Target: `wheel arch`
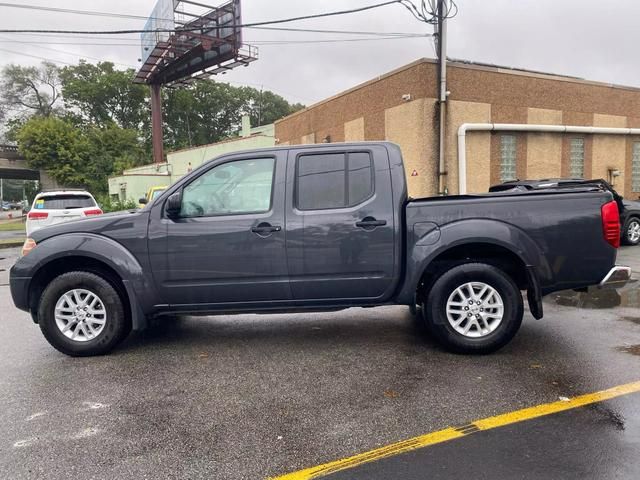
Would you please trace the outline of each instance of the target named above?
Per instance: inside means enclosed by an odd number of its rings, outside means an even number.
[[[466,219],[447,224],[437,228],[437,235],[431,230],[422,236],[410,235],[407,253],[408,263],[406,280],[397,298],[399,303],[414,304],[421,290],[428,292],[430,285],[430,276],[436,277],[445,264],[484,261],[500,268],[513,276],[519,288],[526,290],[531,311],[535,318],[542,318],[542,297],[543,285],[553,284],[553,272],[541,248],[524,230],[503,221],[484,219]]]
[[[514,251],[503,245],[484,241],[485,242],[472,242],[458,244],[445,249],[433,257],[423,267],[419,280],[415,287],[416,291],[426,295],[439,274],[455,265],[469,262],[490,264],[507,273],[521,290],[527,290],[531,284],[527,274],[527,265],[524,259]]]
[[[87,234],[72,234],[51,238],[42,242],[17,264],[16,276],[30,277],[28,285],[28,304],[32,317],[36,321],[37,304],[46,285],[57,275],[71,271],[88,271],[104,278],[115,288],[123,301],[125,309],[134,329],[139,330],[146,326],[144,307],[153,303],[148,298],[151,280],[145,275],[140,264],[134,256],[120,244],[111,239],[97,235]]]
[[[123,280],[116,270],[103,261],[94,258],[81,255],[73,255],[54,259],[42,266],[31,279],[29,291],[29,308],[35,321],[37,322],[36,314],[41,296],[47,286],[53,279],[62,274],[73,271],[83,271],[95,274],[106,280],[116,291],[122,300],[126,315],[131,321],[131,302]]]

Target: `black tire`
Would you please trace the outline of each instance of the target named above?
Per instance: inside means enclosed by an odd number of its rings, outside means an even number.
[[[477,354],[486,354],[496,351],[508,343],[515,335],[519,329],[523,318],[523,299],[520,291],[512,279],[503,271],[491,265],[482,263],[466,263],[452,268],[448,270],[435,280],[423,306],[428,331],[434,336],[437,341],[447,349],[456,353]],[[471,338],[456,331],[447,319],[446,309],[447,301],[454,290],[468,282],[482,282],[492,287],[500,296],[504,305],[504,310],[502,319],[494,331],[484,336],[477,338]]]
[[[46,339],[54,348],[63,353],[72,356],[88,356],[101,355],[109,352],[128,335],[131,328],[130,323],[127,318],[121,297],[116,290],[107,280],[96,274],[83,271],[73,271],[61,275],[50,282],[43,292],[38,310],[39,325]],[[66,337],[56,324],[55,315],[56,304],[61,296],[73,289],[83,289],[91,292],[98,296],[103,303],[106,310],[106,319],[103,330],[93,339],[81,342]]]
[[[632,229],[640,227],[640,218],[636,217],[629,217],[625,222],[625,224],[622,230],[622,239],[624,244],[629,245],[636,245],[640,244],[640,236],[634,240],[631,238],[632,234]]]

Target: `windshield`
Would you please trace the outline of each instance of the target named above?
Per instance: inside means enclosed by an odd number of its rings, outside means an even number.
[[[150,200],[154,200],[167,189],[163,188],[161,189],[157,189],[153,191],[152,191]]]

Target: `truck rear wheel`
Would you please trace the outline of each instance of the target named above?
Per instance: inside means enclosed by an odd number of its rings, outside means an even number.
[[[445,348],[458,353],[484,354],[495,351],[507,344],[516,334],[521,324],[523,316],[523,300],[519,288],[508,275],[494,266],[482,263],[466,263],[455,267],[447,271],[434,282],[423,306],[428,329]]]
[[[47,341],[59,351],[71,356],[89,356],[105,354],[115,347],[129,333],[130,325],[126,317],[122,301],[118,293],[110,283],[96,274],[83,271],[75,271],[63,274],[51,281],[42,294],[38,310],[39,325]]]

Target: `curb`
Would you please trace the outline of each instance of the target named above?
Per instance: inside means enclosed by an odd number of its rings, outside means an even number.
[[[0,249],[2,249],[18,247],[22,246],[24,243],[24,239],[9,239],[5,240],[0,240]]]

